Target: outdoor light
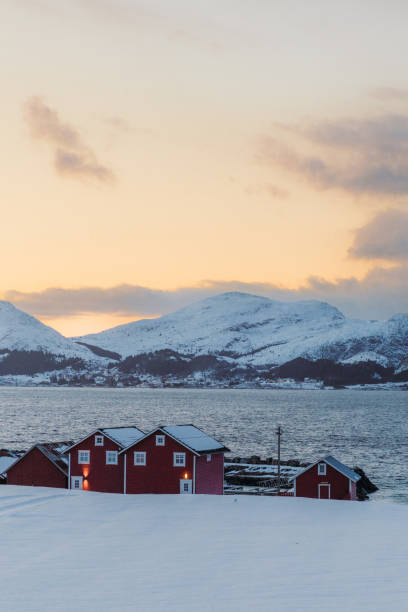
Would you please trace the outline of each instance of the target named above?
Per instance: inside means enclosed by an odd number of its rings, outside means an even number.
[[[188,474],[187,471],[184,475],[184,479],[188,479]]]

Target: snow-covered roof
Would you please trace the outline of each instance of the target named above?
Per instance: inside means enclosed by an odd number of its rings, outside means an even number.
[[[208,451],[229,451],[225,446],[206,434],[194,425],[190,424],[186,425],[163,426],[161,429],[182,443],[198,453],[202,453]]]
[[[353,470],[330,455],[326,455],[328,456],[323,457],[306,467],[292,478],[295,479],[319,463],[325,463],[329,465],[342,474],[354,482],[360,480],[361,476]]]
[[[126,447],[132,444],[137,441],[141,438],[146,434],[136,427],[133,426],[127,427],[104,428],[99,430],[104,433],[118,443],[121,447]]]
[[[1,456],[0,459],[0,474],[7,472],[7,471],[11,466],[14,463],[18,460],[18,457],[14,456]]]

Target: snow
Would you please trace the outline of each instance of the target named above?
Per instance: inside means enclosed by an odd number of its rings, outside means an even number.
[[[7,471],[11,465],[15,463],[18,459],[19,457],[4,456],[0,456],[0,474],[1,474]]]
[[[168,426],[162,427],[162,429],[179,440],[190,448],[198,452],[223,449],[225,447],[193,425],[177,425],[175,426]]]
[[[126,496],[28,487],[0,486],[0,511],[2,530],[0,542],[0,609],[12,612],[73,611],[102,612],[142,610],[146,612],[246,612],[250,610],[261,612],[378,612],[385,610],[404,612],[407,608],[408,590],[406,566],[408,507],[399,505],[268,497],[226,496]]]
[[[104,428],[100,430],[110,437],[116,441],[123,447],[129,446],[141,438],[145,436],[145,433],[135,427],[119,427],[117,428]]]
[[[50,327],[45,325],[34,317],[29,315],[18,309],[8,302],[0,301],[0,349],[27,351],[41,351],[50,353],[54,355],[62,355],[69,358],[74,357],[82,358],[87,361],[102,361],[88,349],[77,344],[62,335]]]
[[[154,320],[143,320],[119,326],[99,333],[81,337],[79,340],[128,356],[170,348],[180,353],[197,355],[210,354],[237,360],[242,365],[281,364],[300,356],[312,359],[326,358],[349,363],[368,358],[383,365],[398,365],[407,354],[406,346],[408,339],[408,315],[397,315],[386,321],[367,321],[347,318],[336,308],[324,302],[312,301],[283,302],[249,294],[232,292],[206,299]]]

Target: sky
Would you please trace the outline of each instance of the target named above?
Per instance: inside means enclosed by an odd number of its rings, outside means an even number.
[[[246,291],[279,299],[317,299],[330,302],[349,316],[383,319],[408,310],[408,78],[406,69],[408,5],[401,1],[245,0],[58,0],[3,0],[0,7],[3,59],[0,68],[2,86],[1,107],[1,259],[0,296],[68,336],[91,333],[132,320],[159,316],[199,299],[225,291]]]

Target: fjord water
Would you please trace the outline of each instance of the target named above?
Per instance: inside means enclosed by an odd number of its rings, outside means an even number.
[[[283,390],[146,389],[68,388],[34,388],[0,387],[0,448],[25,449],[37,441],[79,439],[97,427],[134,424],[146,432],[160,424],[194,423],[227,445],[233,455],[246,456],[255,454],[263,457],[276,455],[276,438],[274,431],[277,424],[283,427],[282,459],[296,458],[302,461],[313,461],[321,456],[329,453],[350,466],[360,466],[381,489],[371,499],[408,503],[408,394],[403,391],[367,391],[357,390],[317,391]]]

